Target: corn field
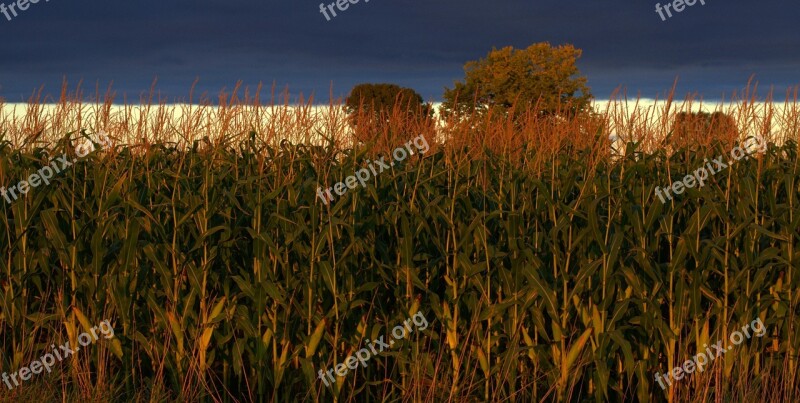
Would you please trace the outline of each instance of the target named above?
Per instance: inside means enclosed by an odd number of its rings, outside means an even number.
[[[289,402],[470,401],[528,402],[639,401],[796,401],[800,396],[798,369],[800,277],[800,170],[796,137],[772,143],[766,153],[739,162],[663,205],[653,190],[679,180],[713,156],[729,153],[729,142],[670,150],[627,138],[613,159],[606,133],[611,119],[556,123],[531,115],[523,123],[460,127],[422,156],[415,156],[325,206],[317,197],[317,188],[342,181],[384,150],[358,145],[346,147],[269,141],[255,131],[214,141],[204,138],[185,143],[121,144],[105,152],[95,152],[12,204],[3,201],[0,228],[0,330],[2,371],[10,373],[27,364],[51,344],[67,341],[90,324],[111,317],[116,342],[103,340],[10,391],[0,384],[0,400]],[[63,152],[74,158],[73,143],[88,132],[70,131],[47,146],[17,147],[5,138],[0,145],[0,185],[16,184]],[[768,333],[748,340],[664,391],[653,379],[755,318],[761,318]],[[415,313],[423,312],[430,324],[327,387],[318,379],[318,370],[335,366]],[[385,144],[401,145],[413,135],[388,129]]]

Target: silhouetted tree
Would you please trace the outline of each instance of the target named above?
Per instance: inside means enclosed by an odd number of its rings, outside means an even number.
[[[431,105],[424,102],[422,96],[412,89],[401,87],[394,84],[382,83],[378,84],[365,83],[354,86],[346,100],[346,106],[348,113],[352,115],[360,111],[370,113],[377,117],[386,118],[387,115],[391,114],[395,107],[399,107],[410,116],[428,116],[432,115],[433,110]]]
[[[372,84],[366,83],[355,86],[347,98],[345,106],[349,115],[350,123],[354,130],[353,135],[356,140],[363,143],[372,143],[377,150],[383,147],[394,147],[398,141],[403,141],[407,137],[429,131],[433,126],[433,108],[431,104],[424,102],[422,96],[412,89],[392,84]]]
[[[711,145],[716,142],[721,141],[732,141],[738,138],[738,128],[733,117],[722,112],[715,112],[710,114],[706,112],[681,112],[675,115],[672,128],[672,143],[678,148],[693,144],[704,145]]]

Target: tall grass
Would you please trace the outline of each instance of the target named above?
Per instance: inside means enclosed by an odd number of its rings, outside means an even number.
[[[619,100],[599,115],[559,119],[519,110],[511,116],[473,116],[466,119],[407,122],[392,118],[375,128],[375,142],[359,145],[334,102],[325,114],[312,115],[310,106],[261,105],[257,97],[228,95],[222,106],[188,106],[179,118],[166,116],[167,106],[144,104],[112,117],[108,103],[87,123],[76,98],[64,96],[52,116],[32,102],[23,121],[4,122],[0,158],[0,184],[14,184],[47,163],[49,156],[69,151],[81,128],[110,130],[120,146],[90,156],[13,204],[3,202],[0,229],[2,371],[15,371],[53,343],[61,343],[82,327],[77,311],[94,322],[110,317],[123,353],[119,356],[102,340],[54,370],[0,396],[11,402],[19,399],[145,401],[642,401],[792,401],[797,399],[798,299],[798,161],[796,96],[781,110],[784,130],[765,154],[739,163],[669,203],[661,204],[654,192],[727,150],[754,129],[770,138],[774,108],[755,109],[755,97],[743,98],[734,116],[740,127],[713,142],[698,138],[691,150],[669,148],[669,118],[655,121]],[[329,186],[360,169],[366,161],[421,134],[434,146],[424,158],[416,156],[326,206],[316,199],[317,186]],[[758,316],[770,333],[747,341],[666,392],[659,389],[652,374],[666,371]],[[432,324],[326,388],[317,376],[418,311]],[[669,98],[668,115],[680,111]]]

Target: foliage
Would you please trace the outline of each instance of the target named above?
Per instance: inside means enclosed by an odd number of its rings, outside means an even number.
[[[355,138],[364,143],[374,143],[376,139],[376,133],[385,132],[392,132],[386,136],[390,141],[394,141],[401,136],[409,136],[414,134],[414,123],[430,119],[433,115],[433,105],[424,102],[422,96],[412,89],[403,87],[393,84],[375,84],[363,83],[355,86],[347,98],[344,106],[349,118],[349,122],[354,128]]]
[[[797,399],[798,300],[800,174],[795,143],[773,148],[762,158],[742,161],[667,205],[660,204],[653,190],[704,164],[702,153],[685,160],[659,152],[641,155],[632,143],[621,161],[596,161],[584,152],[552,157],[542,170],[532,171],[495,154],[475,159],[447,149],[405,161],[325,207],[316,197],[316,187],[338,182],[364,165],[365,154],[359,149],[336,151],[285,144],[275,149],[253,137],[233,147],[210,147],[199,141],[186,150],[164,143],[141,149],[121,147],[108,154],[93,154],[20,200],[0,205],[0,255],[2,371],[13,371],[81,325],[73,313],[77,308],[93,323],[110,316],[124,354],[118,359],[101,341],[55,371],[64,375],[43,378],[66,389],[109,382],[117,385],[114,401],[126,401],[144,390],[168,392],[172,401],[633,401],[662,401],[666,395],[653,380],[654,371],[664,372],[757,316],[762,318],[769,335],[751,339],[714,362],[714,367],[681,380],[671,396],[678,401],[726,400],[759,392],[788,402]],[[418,306],[431,324],[326,389],[316,375],[319,369],[331,368],[414,313]],[[16,152],[6,145],[0,147],[2,183],[17,182],[48,161],[44,151]],[[317,328],[324,332],[318,345],[311,347]],[[59,155],[69,142],[66,138],[51,154]],[[35,388],[36,378],[22,388]]]
[[[735,119],[730,115],[718,111],[710,114],[706,112],[681,112],[677,113],[674,119],[672,129],[673,136],[672,141],[676,147],[685,147],[691,144],[711,144],[716,140],[728,142],[732,139],[737,139],[740,137]]]
[[[580,75],[576,62],[583,52],[570,45],[553,47],[548,43],[536,43],[525,49],[516,49],[509,47],[494,49],[484,58],[466,63],[464,81],[455,83],[454,88],[445,90],[443,108],[446,113],[459,115],[492,111],[506,114],[513,104],[522,109],[533,107],[542,113],[554,115],[568,114],[584,110],[588,107],[591,97],[586,78]]]
[[[355,114],[362,110],[374,115],[377,118],[381,117],[385,118],[396,106],[402,109],[403,112],[413,117],[432,115],[433,111],[432,107],[429,103],[425,103],[421,95],[412,89],[398,86],[399,85],[384,83],[379,84],[364,83],[354,86],[346,100],[345,106],[349,114]]]

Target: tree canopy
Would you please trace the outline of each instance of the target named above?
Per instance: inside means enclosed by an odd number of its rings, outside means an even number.
[[[686,145],[693,142],[698,142],[702,144],[707,144],[717,140],[738,138],[738,128],[735,120],[731,116],[719,111],[711,114],[704,112],[681,112],[676,115],[672,125],[673,143],[678,147]]]
[[[384,83],[375,84],[369,83],[363,83],[355,86],[346,100],[346,106],[348,113],[352,115],[360,111],[370,113],[377,117],[383,114],[390,114],[396,106],[411,116],[427,116],[431,115],[433,110],[431,105],[424,102],[422,96],[412,89],[398,86],[399,85]]]
[[[537,106],[538,111],[547,114],[582,111],[587,108],[592,97],[585,77],[581,76],[576,63],[582,52],[571,45],[553,47],[548,43],[536,43],[525,49],[516,49],[509,47],[494,49],[483,59],[467,62],[464,69],[466,74],[464,82],[456,82],[454,88],[447,88],[444,93],[443,112],[448,113],[458,113],[483,112],[494,109],[500,112],[507,112],[513,105],[531,107]],[[565,110],[565,104],[570,107]]]

